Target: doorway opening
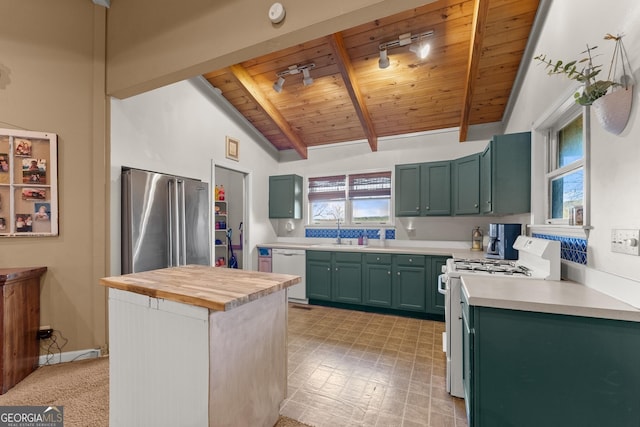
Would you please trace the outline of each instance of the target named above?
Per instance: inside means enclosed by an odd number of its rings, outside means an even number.
[[[248,173],[221,166],[214,163],[212,181],[215,214],[213,219],[214,235],[213,242],[214,248],[213,265],[240,269],[251,268],[245,254],[246,241],[248,240],[246,218],[247,203],[246,194]]]

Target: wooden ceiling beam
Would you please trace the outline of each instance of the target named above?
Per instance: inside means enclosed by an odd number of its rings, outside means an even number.
[[[489,6],[489,0],[475,0],[471,39],[466,81],[465,86],[460,124],[460,129],[459,142],[466,142],[469,124],[469,119],[475,86],[477,79],[481,56],[481,52],[485,30]]]
[[[370,115],[361,93],[351,60],[349,56],[341,33],[334,33],[331,38],[331,44],[336,55],[336,61],[346,88],[352,101],[355,110],[368,141],[372,152],[377,152],[377,135]]]
[[[298,154],[304,159],[308,159],[307,147],[280,112],[267,98],[251,76],[241,64],[236,64],[229,67],[229,70],[254,100],[265,112],[282,132],[289,140]]]

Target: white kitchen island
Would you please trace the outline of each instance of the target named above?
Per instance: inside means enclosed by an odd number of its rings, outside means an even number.
[[[286,288],[300,282],[298,276],[190,265],[100,279],[109,289],[110,426],[273,426],[278,419],[280,402],[287,396],[287,354],[286,343],[287,309]]]

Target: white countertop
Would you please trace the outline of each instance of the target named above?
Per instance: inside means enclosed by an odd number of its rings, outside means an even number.
[[[468,298],[468,305],[559,314],[640,322],[640,310],[619,300],[578,283],[567,281],[555,281],[506,277],[494,277],[462,275],[462,290]]]
[[[307,243],[281,242],[274,242],[256,245],[259,247],[285,249],[293,249],[325,251],[340,251],[351,252],[374,253],[407,254],[443,256],[459,258],[484,258],[485,252],[474,251],[453,247],[432,247],[428,245],[422,246],[411,246],[385,245],[373,244],[365,246],[361,245],[318,243],[311,242]]]

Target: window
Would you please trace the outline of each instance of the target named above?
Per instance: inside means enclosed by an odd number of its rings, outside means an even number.
[[[575,113],[568,121],[550,129],[549,137],[548,166],[546,175],[549,201],[548,223],[568,223],[572,213],[573,208],[583,207],[585,199],[585,150],[583,126],[583,117],[580,112],[576,117]]]
[[[354,224],[389,224],[391,217],[391,171],[309,178],[308,194],[311,216],[310,222],[319,225],[325,224],[334,225],[339,219],[341,223]]]
[[[338,220],[343,223],[345,222],[346,206],[346,175],[340,175],[338,176],[333,176],[309,178],[308,197],[310,205],[311,219],[314,224],[335,224]]]

